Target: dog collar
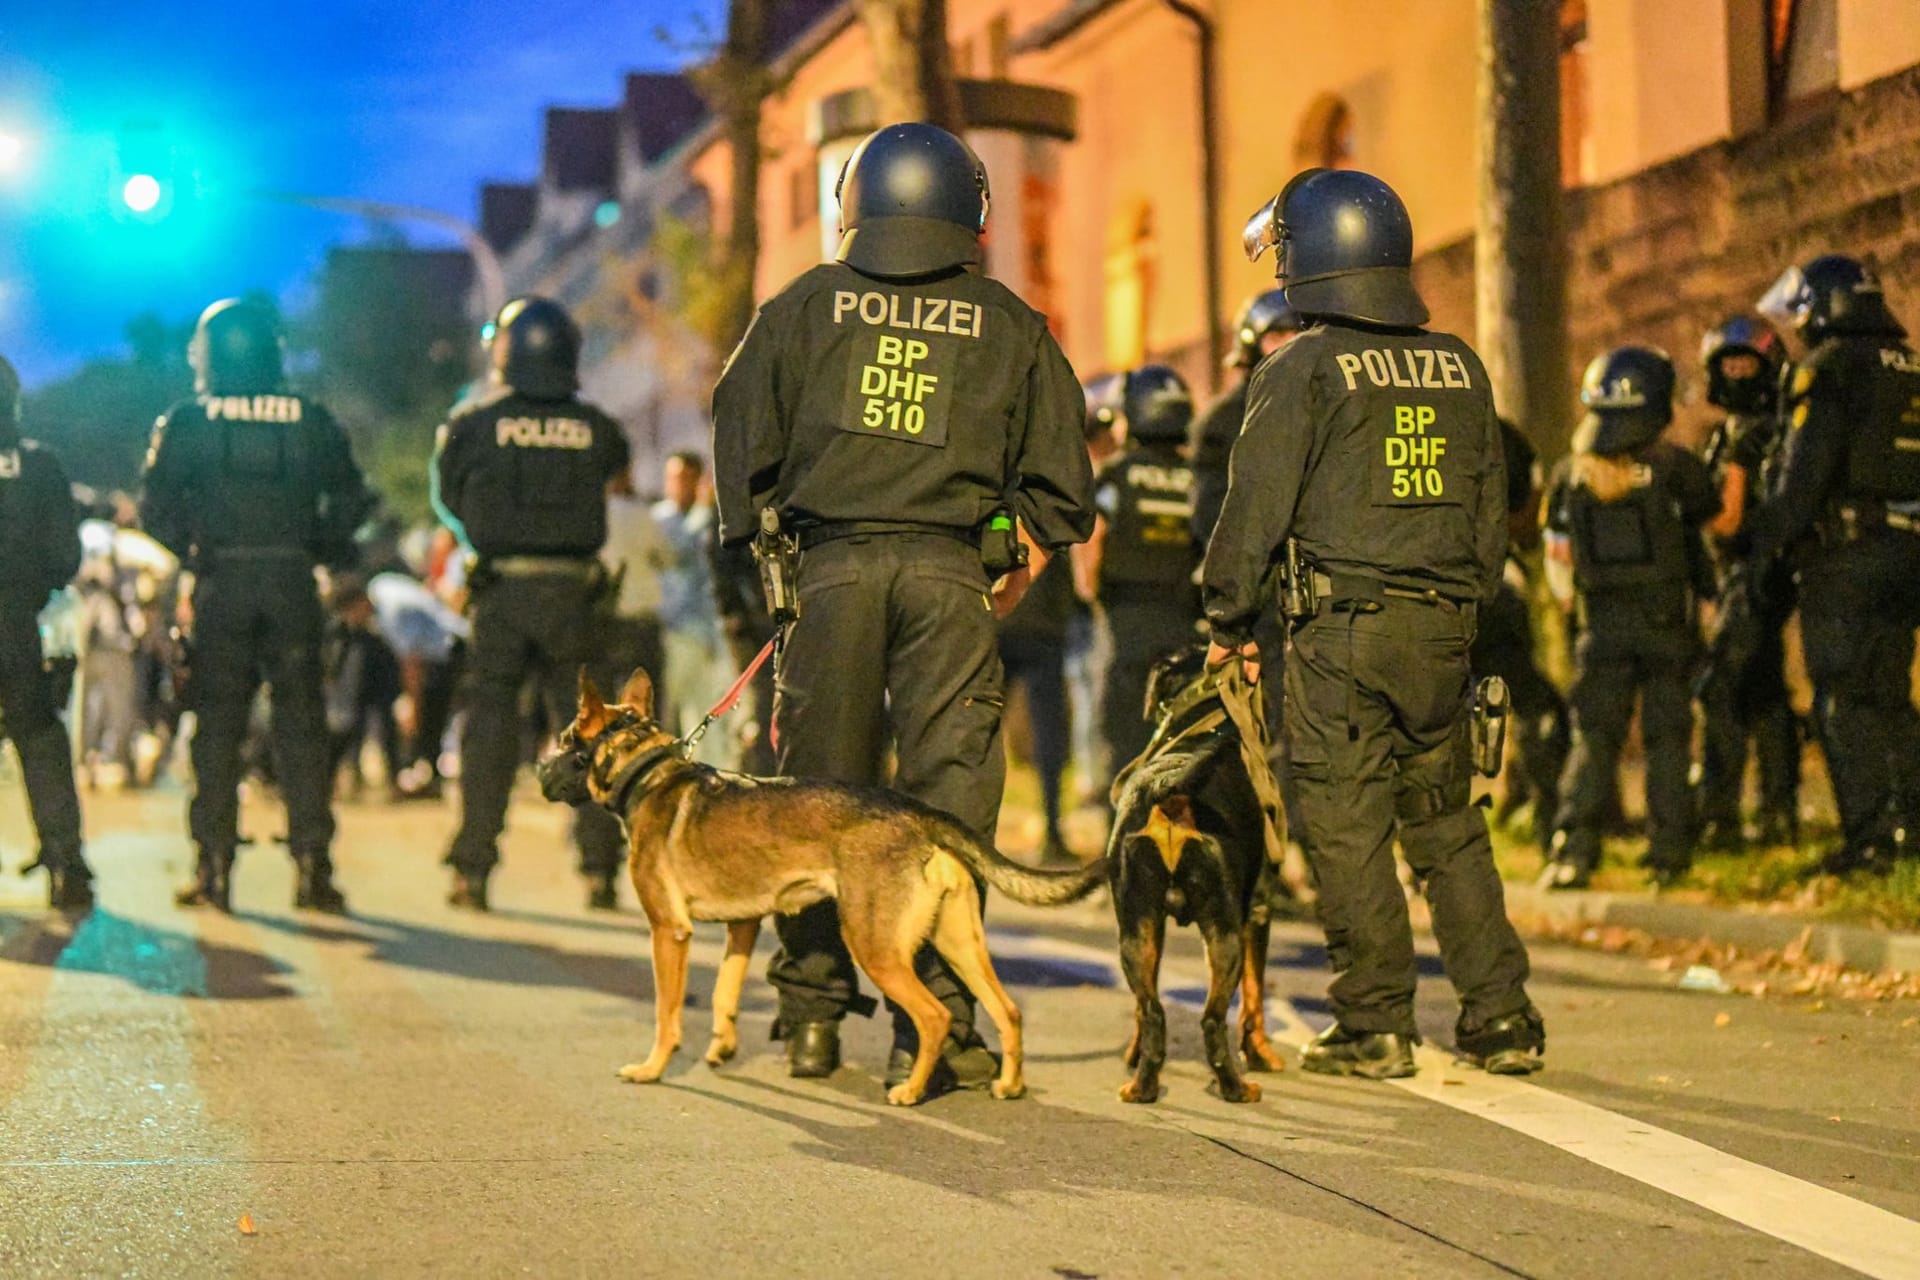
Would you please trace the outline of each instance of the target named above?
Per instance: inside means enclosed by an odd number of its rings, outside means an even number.
[[[668,758],[677,758],[681,752],[678,740],[654,748],[634,758],[606,783],[608,797],[604,807],[619,815],[625,815],[633,792],[644,778]]]

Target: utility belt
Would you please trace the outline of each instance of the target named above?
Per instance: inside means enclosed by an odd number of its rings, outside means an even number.
[[[590,556],[535,555],[488,556],[481,555],[470,558],[466,582],[471,593],[503,580],[523,580],[545,578],[566,578],[593,585],[603,592],[613,582],[598,559]]]
[[[949,538],[974,548],[978,553],[989,579],[996,580],[1028,563],[1027,549],[1020,539],[1010,510],[1004,506],[996,508],[980,525],[968,527],[900,520],[870,521],[825,521],[799,525],[793,530],[801,552],[829,542],[858,536],[879,535],[929,535]]]
[[[1920,500],[1885,501],[1876,499],[1850,498],[1832,504],[1827,515],[1815,524],[1816,535],[1824,546],[1844,546],[1887,533],[1920,534]]]
[[[1281,598],[1284,610],[1289,619],[1303,619],[1330,612],[1374,612],[1390,598],[1435,607],[1467,608],[1476,602],[1453,597],[1434,589],[1419,589],[1395,585],[1367,575],[1329,573],[1301,556],[1295,542],[1289,538],[1280,579]]]
[[[194,557],[194,569],[200,576],[209,576],[223,564],[275,564],[298,565],[310,568],[315,562],[315,557],[308,548],[300,546],[273,545],[269,546],[228,546],[198,549]]]

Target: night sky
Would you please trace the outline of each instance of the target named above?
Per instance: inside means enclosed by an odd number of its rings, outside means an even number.
[[[426,205],[473,219],[481,180],[531,180],[539,164],[540,109],[546,105],[612,106],[624,71],[673,67],[689,60],[720,26],[721,0],[532,0],[519,4],[441,0],[326,0],[308,4],[116,0],[86,5],[0,0],[0,132],[27,138],[17,169],[0,169],[0,347],[31,386],[59,376],[93,356],[118,352],[126,319],[145,310],[183,319],[213,299],[265,287],[297,309],[328,245],[368,239],[369,228],[354,219],[262,202],[248,191],[280,190]],[[115,166],[133,138],[134,154],[170,155],[175,173],[195,175],[169,216],[148,225],[114,210]],[[410,243],[444,244],[433,230],[407,225]]]

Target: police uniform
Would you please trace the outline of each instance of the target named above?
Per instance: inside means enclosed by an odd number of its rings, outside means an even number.
[[[1227,363],[1237,373],[1230,387],[1194,419],[1189,442],[1189,457],[1195,478],[1193,502],[1193,538],[1196,546],[1204,549],[1217,522],[1228,485],[1230,454],[1244,422],[1248,387],[1253,370],[1262,359],[1265,340],[1271,336],[1298,332],[1299,323],[1282,290],[1273,288],[1248,299],[1235,323],[1235,348]]]
[[[141,511],[145,529],[195,571],[188,706],[197,714],[191,753],[196,776],[188,823],[199,852],[196,880],[178,895],[183,905],[209,904],[228,910],[229,875],[238,839],[238,793],[251,709],[261,683],[271,687],[274,760],[288,818],[288,844],[301,872],[295,905],[339,913],[346,904],[332,884],[330,851],[334,825],[321,667],[323,614],[313,569],[351,561],[354,531],[375,505],[340,426],[320,404],[284,390],[280,350],[272,316],[255,304],[231,300],[214,304],[201,317],[191,349],[199,395],[171,409],[157,425],[146,467]]]
[[[1535,449],[1516,428],[1504,420],[1499,423],[1504,452],[1509,553],[1498,589],[1479,614],[1477,635],[1471,648],[1471,664],[1476,676],[1500,676],[1509,688],[1516,765],[1507,782],[1508,809],[1531,802],[1536,839],[1544,840],[1558,805],[1558,781],[1569,747],[1570,723],[1565,700],[1537,664],[1524,566],[1518,552],[1539,542],[1538,507],[1539,487]]]
[[[1709,664],[1698,685],[1703,725],[1697,808],[1704,848],[1738,849],[1744,845],[1741,805],[1750,741],[1758,766],[1760,789],[1758,834],[1762,844],[1793,843],[1797,835],[1799,734],[1785,679],[1784,627],[1793,608],[1791,585],[1777,570],[1759,592],[1748,590],[1747,577],[1752,515],[1766,496],[1777,473],[1782,434],[1776,394],[1784,345],[1776,333],[1758,318],[1736,315],[1708,333],[1703,343],[1709,402],[1729,412],[1709,437],[1704,459],[1722,496],[1723,510],[1711,528],[1718,578],[1718,619],[1709,646]],[[1726,356],[1748,356],[1757,364],[1751,376],[1733,377],[1724,368]]]
[[[468,579],[473,636],[465,673],[466,723],[462,739],[462,821],[446,861],[456,870],[450,905],[487,910],[487,879],[495,863],[520,754],[519,690],[533,680],[552,729],[573,719],[578,674],[588,657],[594,603],[604,584],[596,558],[607,537],[607,485],[630,465],[630,447],[618,423],[576,397],[579,332],[563,309],[547,299],[523,298],[506,304],[492,339],[493,387],[484,397],[459,409],[441,429],[434,464],[436,506],[477,561]],[[608,815],[583,810],[576,825],[582,872],[591,882],[589,905],[607,907],[624,854],[617,822]]]
[[[1127,434],[1125,448],[1101,468],[1093,494],[1103,522],[1090,549],[1098,546],[1094,598],[1097,624],[1104,632],[1109,658],[1101,693],[1100,722],[1110,770],[1118,771],[1143,751],[1151,734],[1144,704],[1153,663],[1197,640],[1198,603],[1191,583],[1200,557],[1192,538],[1195,475],[1181,451],[1192,417],[1192,399],[1183,381],[1166,366],[1148,366],[1127,374],[1121,396]]]
[[[1048,563],[1000,626],[999,651],[1008,685],[1024,689],[1032,740],[1033,760],[1040,784],[1045,830],[1042,856],[1045,862],[1079,865],[1067,847],[1062,829],[1062,787],[1071,747],[1071,726],[1066,678],[1067,644],[1076,606],[1070,562],[1064,557]]]
[[[1004,683],[980,535],[997,511],[1011,511],[1036,544],[1053,550],[1086,538],[1092,523],[1081,389],[1041,316],[976,268],[987,200],[985,172],[962,141],[930,125],[894,125],[865,140],[850,159],[839,192],[845,234],[836,261],[810,269],[765,303],[726,367],[713,396],[715,478],[723,541],[734,546],[752,538],[767,507],[800,539],[799,617],[783,650],[776,705],[781,773],[859,783],[884,782],[890,740],[897,760],[893,785],[990,837],[996,826],[1006,767],[999,737]],[[777,920],[782,947],[768,973],[781,995],[776,1034],[787,1037],[795,1075],[827,1075],[838,1062],[837,1022],[858,1000],[856,973],[842,941],[831,901]],[[948,1057],[980,1058],[969,995],[927,947],[918,972],[954,1015]],[[894,1069],[911,1063],[912,1025],[896,1015]],[[968,1070],[964,1083],[984,1083],[990,1071]]]
[[[1580,887],[1599,864],[1603,822],[1638,695],[1640,699],[1649,836],[1645,863],[1663,883],[1683,877],[1691,864],[1696,829],[1688,783],[1692,728],[1691,673],[1699,657],[1696,599],[1713,591],[1700,527],[1719,510],[1719,496],[1698,457],[1658,437],[1671,418],[1673,371],[1665,356],[1648,348],[1626,347],[1596,358],[1587,370],[1581,395],[1590,410],[1576,434],[1573,454],[1549,496],[1547,527],[1571,552],[1577,613],[1572,747],[1565,769],[1545,885],[1555,888]]]
[[[1788,313],[1812,349],[1790,377],[1786,406],[1788,433],[1779,491],[1755,517],[1754,573],[1787,556],[1797,571],[1803,642],[1814,691],[1814,713],[1840,812],[1845,843],[1827,864],[1835,870],[1880,866],[1913,848],[1904,835],[1920,817],[1920,721],[1910,700],[1915,628],[1920,617],[1920,410],[1920,362],[1888,309],[1874,275],[1852,260],[1831,255],[1790,271],[1761,309]]]
[[[1308,1070],[1379,1077],[1412,1075],[1416,965],[1411,926],[1392,858],[1396,836],[1428,898],[1447,971],[1462,999],[1458,1046],[1496,1072],[1526,1072],[1537,1067],[1545,1035],[1525,992],[1527,953],[1507,920],[1483,814],[1471,805],[1470,662],[1477,609],[1498,583],[1506,547],[1504,460],[1486,372],[1470,348],[1454,336],[1424,331],[1427,312],[1410,282],[1412,235],[1404,207],[1384,182],[1355,171],[1312,170],[1298,176],[1248,224],[1249,256],[1277,245],[1288,299],[1309,328],[1255,371],[1226,501],[1203,567],[1204,601],[1218,656],[1247,648],[1271,566],[1291,538],[1312,602],[1295,593],[1284,689],[1293,773],[1335,979],[1329,996],[1337,1020],[1302,1056]]]
[[[38,617],[51,594],[65,587],[78,571],[81,559],[78,513],[65,474],[54,452],[19,436],[20,386],[11,363],[0,357],[0,546],[7,550],[0,558],[0,736],[12,738],[20,758],[29,805],[40,844],[37,864],[49,870],[49,903],[57,909],[80,910],[92,905],[91,874],[83,858],[81,818],[72,770],[69,739],[62,723],[56,682],[45,668]]]

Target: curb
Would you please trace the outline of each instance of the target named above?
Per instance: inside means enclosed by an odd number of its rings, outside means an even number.
[[[1522,921],[1533,919],[1564,925],[1625,927],[1668,938],[1706,938],[1716,943],[1756,950],[1782,950],[1811,928],[1807,957],[1818,962],[1838,962],[1851,969],[1881,973],[1920,973],[1920,934],[1892,932],[1859,925],[1839,924],[1800,916],[1659,900],[1638,894],[1584,890],[1545,890],[1529,884],[1507,882],[1504,889],[1509,916]]]

